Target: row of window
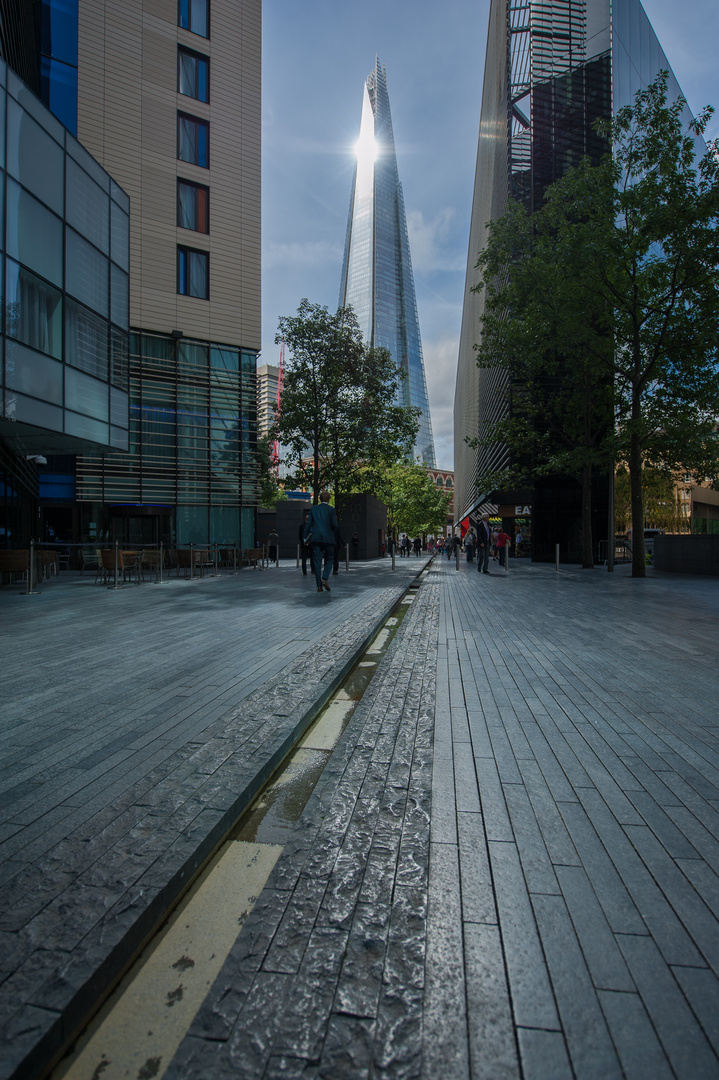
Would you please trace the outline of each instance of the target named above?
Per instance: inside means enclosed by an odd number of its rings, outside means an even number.
[[[179,294],[209,300],[209,252],[178,245],[177,254],[177,290]],[[177,223],[179,227],[207,234],[209,230],[209,187],[179,178],[177,184]],[[177,144],[177,156],[179,160],[204,168],[209,168],[209,122],[183,113],[178,113]],[[203,102],[209,102],[209,57],[180,46],[178,50],[178,93]],[[209,0],[178,0],[178,25],[198,35],[209,38]]]

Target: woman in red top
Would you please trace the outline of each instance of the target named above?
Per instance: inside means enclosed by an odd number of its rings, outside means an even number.
[[[501,528],[496,537],[496,544],[498,552],[500,566],[503,566],[507,571],[508,565],[509,546],[511,545],[511,537]]]

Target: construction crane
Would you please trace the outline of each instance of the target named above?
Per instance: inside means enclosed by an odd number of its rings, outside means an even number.
[[[275,416],[276,420],[279,419],[284,380],[285,364],[285,341],[282,337],[280,345],[280,352]],[[279,442],[276,438],[271,445],[270,459],[272,467],[279,477],[280,451],[280,446]]]

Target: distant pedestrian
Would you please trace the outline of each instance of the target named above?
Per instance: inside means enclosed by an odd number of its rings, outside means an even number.
[[[511,536],[504,531],[502,526],[496,536],[496,544],[498,555],[498,560],[500,564],[506,571],[508,568],[508,563],[509,549],[511,545]]]
[[[318,592],[331,591],[328,579],[332,571],[336,533],[339,527],[335,510],[329,505],[330,493],[323,490],[320,495],[320,503],[311,508],[306,525],[305,541],[310,543],[313,567]]]
[[[306,531],[307,521],[309,517],[310,511],[306,510],[303,515],[303,519],[298,530],[298,541],[303,575],[307,576],[307,561],[310,554],[309,546],[305,542],[304,538]]]
[[[473,562],[477,539],[474,529],[470,529],[465,538],[465,550],[467,563]]]
[[[358,553],[360,545],[360,539],[359,535],[357,531],[355,531],[352,536],[350,543],[352,551],[352,555],[354,559],[358,559]]]
[[[414,552],[416,557],[419,557],[421,555],[422,545],[422,541],[421,537],[416,537],[413,542]]]
[[[479,524],[477,536],[477,571],[489,574],[488,564],[492,542],[492,531],[489,522],[489,514],[484,514]]]
[[[273,528],[268,537],[268,558],[270,562],[277,562],[278,560],[279,535]]]

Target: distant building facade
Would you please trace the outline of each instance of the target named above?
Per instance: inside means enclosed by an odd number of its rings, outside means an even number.
[[[277,412],[277,400],[279,381],[279,366],[267,364],[259,364],[257,368],[257,425],[259,438],[266,436],[274,422]]]
[[[435,466],[435,455],[402,188],[398,174],[385,68],[378,60],[365,83],[360,131],[347,230],[339,298],[340,306],[351,305],[356,313],[365,342],[369,345],[388,349],[404,376],[400,403],[421,408],[420,425],[413,453],[427,466]]]
[[[477,369],[475,345],[480,339],[485,296],[472,290],[478,281],[477,258],[487,239],[487,222],[501,216],[511,198],[520,202],[531,212],[541,204],[546,188],[586,154],[597,161],[609,148],[592,127],[598,117],[607,117],[632,101],[637,90],[650,83],[662,68],[671,70],[639,0],[491,0],[475,182],[454,406],[455,454],[455,518],[457,522],[502,504],[530,508],[534,559],[554,559],[554,543],[562,542],[562,558],[578,557],[581,541],[580,484],[567,477],[547,478],[530,490],[507,492],[487,490],[482,478],[509,465],[509,448],[490,439],[494,425],[509,412],[508,375],[504,369]],[[593,529],[596,540],[607,536],[607,477],[596,478]],[[676,98],[681,89],[670,75],[669,93]],[[476,450],[467,444],[467,437],[480,443]]]

